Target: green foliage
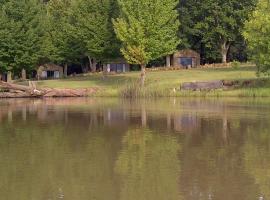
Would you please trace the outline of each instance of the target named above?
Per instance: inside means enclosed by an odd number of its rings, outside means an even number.
[[[243,41],[241,37],[241,32],[243,28],[245,20],[247,19],[249,14],[255,6],[256,0],[248,0],[244,1],[232,0],[203,0],[199,1],[195,0],[180,0],[180,7],[179,5],[181,23],[180,36],[183,40],[182,48],[193,48],[201,52],[202,56],[205,60],[205,62],[210,61],[221,61],[222,55],[227,55],[228,52],[231,46],[238,47],[239,45],[236,41]]]
[[[270,16],[270,2],[267,0],[260,0],[255,10],[252,14],[251,19],[246,23],[245,28],[244,34],[243,34],[246,39],[247,40],[251,55],[252,60],[257,64],[259,74],[260,73],[264,73],[269,75],[270,71]]]
[[[128,63],[145,65],[150,61],[174,52],[179,42],[176,34],[179,26],[178,14],[175,8],[177,4],[177,0],[169,0],[165,1],[159,0],[143,0],[139,1],[127,0],[118,0],[121,12],[121,16],[114,21],[114,28],[117,36],[122,43],[121,51]]]
[[[232,64],[232,68],[236,70],[240,68],[241,63],[238,61],[233,61]]]
[[[81,46],[79,42],[73,36],[73,26],[71,16],[74,2],[66,0],[52,0],[48,3],[47,8],[46,27],[43,27],[46,29],[46,33],[45,37],[43,41],[43,53],[44,61],[53,61],[61,64],[66,63],[76,62],[80,55],[81,50]]]
[[[29,70],[33,68],[38,63],[40,55],[41,43],[40,39],[43,33],[40,24],[42,20],[42,16],[43,10],[42,6],[38,0],[31,0],[27,1],[21,0],[10,0],[5,2],[1,5],[0,16],[0,67],[1,71],[10,71],[17,72],[24,68]]]
[[[177,177],[179,172],[181,171],[180,164],[178,159],[178,154],[181,150],[181,146],[178,144],[176,139],[172,137],[162,136],[147,129],[129,129],[123,138],[122,143],[123,149],[119,153],[115,168],[116,173],[119,175],[122,185],[119,199],[124,200],[133,200],[137,199],[146,200],[153,199],[157,200],[172,199],[182,199],[182,197],[178,191],[178,187],[179,181]],[[153,187],[145,187],[154,184],[155,189],[150,189]],[[155,183],[159,183],[156,186]]]
[[[114,16],[114,12],[111,7],[114,5],[112,0],[96,1],[98,0],[78,0],[72,10],[72,15],[74,22],[73,30],[73,34],[80,43],[83,49],[83,53],[88,56],[94,57],[96,59],[103,60],[111,56],[109,52],[113,50],[114,52],[117,51],[117,48],[113,48],[113,44],[115,43],[116,39],[113,29],[111,18]]]

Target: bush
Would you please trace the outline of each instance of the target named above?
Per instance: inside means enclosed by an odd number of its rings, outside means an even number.
[[[240,68],[241,63],[238,61],[233,61],[232,64],[232,68],[236,70]]]

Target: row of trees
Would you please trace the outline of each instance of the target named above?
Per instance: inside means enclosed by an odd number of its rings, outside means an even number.
[[[268,0],[260,0],[254,15],[251,15],[256,6],[258,0],[224,0],[143,0],[139,1],[129,0],[52,0],[48,1],[32,0],[0,0],[0,70],[18,73],[23,68],[29,71],[39,64],[50,62],[61,64],[65,67],[65,74],[68,64],[82,62],[83,58],[88,58],[90,69],[95,72],[97,63],[116,58],[123,55],[130,64],[140,64],[142,68],[142,84],[144,79],[146,65],[151,61],[174,52],[178,48],[193,48],[202,54],[202,63],[211,62],[227,62],[228,59],[246,60],[246,43],[242,33],[246,30],[244,36],[251,45],[251,50],[256,50],[257,38],[261,37],[260,27],[268,27],[267,22],[263,17],[269,13],[265,6]],[[268,28],[262,28],[265,33],[269,38]],[[250,15],[251,21],[244,26]],[[257,61],[262,58],[257,56]]]

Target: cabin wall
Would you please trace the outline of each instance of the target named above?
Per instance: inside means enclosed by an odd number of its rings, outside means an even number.
[[[63,67],[55,65],[42,65],[44,66],[40,66],[37,71],[37,78],[40,79],[49,79],[47,78],[57,79],[62,78],[64,73],[63,71]]]
[[[103,69],[104,72],[108,73],[112,72],[121,73],[129,72],[130,70],[130,65],[126,63],[106,63],[108,64],[104,64]]]
[[[196,52],[192,50],[182,50],[184,51],[175,52],[177,53],[173,54],[173,66],[178,67],[186,67],[190,65],[190,67],[196,67],[200,65],[200,55]]]

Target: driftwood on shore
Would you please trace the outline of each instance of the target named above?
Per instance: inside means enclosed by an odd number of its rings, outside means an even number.
[[[199,90],[207,90],[222,89],[224,86],[222,81],[219,80],[217,81],[198,82],[187,82],[182,84],[181,87],[182,90],[194,90],[192,91]]]
[[[264,82],[263,78],[262,80],[250,79],[252,80],[218,80],[214,81],[196,82],[189,82],[183,83],[180,87],[181,90],[189,90],[194,91],[209,90],[224,89],[228,89],[242,87],[251,87],[261,82],[263,83]]]
[[[34,83],[33,82],[29,82],[29,86],[26,86],[0,81],[0,88],[4,91],[0,92],[0,98],[17,98],[38,97],[85,97],[90,95],[96,92],[98,90],[94,88],[80,89],[57,89],[47,88],[37,89]]]

